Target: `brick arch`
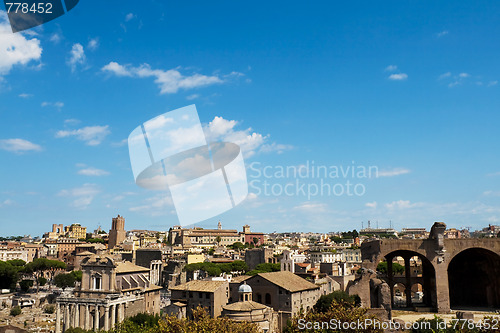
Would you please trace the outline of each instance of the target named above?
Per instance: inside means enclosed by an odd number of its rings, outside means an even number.
[[[449,288],[450,307],[500,307],[500,278],[500,255],[492,250],[481,247],[472,246],[461,250],[455,254],[449,262],[447,268]]]

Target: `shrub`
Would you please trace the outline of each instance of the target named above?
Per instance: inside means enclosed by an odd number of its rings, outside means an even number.
[[[55,313],[55,306],[53,305],[49,305],[45,306],[45,307],[43,311],[47,314],[51,314]]]
[[[20,307],[21,306],[15,306],[15,307],[11,309],[10,314],[12,316],[16,316],[20,315],[22,311]]]
[[[41,286],[43,286],[47,283],[47,279],[44,277],[40,277],[36,280],[38,280],[38,284]]]
[[[27,292],[33,285],[33,281],[31,280],[22,280],[19,284],[21,289],[23,292]]]

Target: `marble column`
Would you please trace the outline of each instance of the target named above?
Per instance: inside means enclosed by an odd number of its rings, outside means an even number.
[[[95,307],[94,324],[94,330],[96,333],[99,329],[99,316],[100,318],[99,311],[99,307],[97,304]]]
[[[115,326],[116,322],[116,305],[111,305],[111,328],[113,328]]]
[[[74,327],[80,327],[80,313],[79,309],[80,307],[79,303],[76,303],[75,306],[75,320]]]
[[[71,327],[70,307],[70,306],[67,302],[65,305],[65,312],[64,327],[64,331]]]
[[[109,306],[107,306],[105,307],[104,322],[104,330],[107,331],[109,330]]]
[[[56,307],[56,318],[55,333],[61,333],[61,329],[60,325],[61,315],[60,311],[61,311],[59,302],[58,304],[57,302]]]
[[[89,330],[90,328],[90,316],[89,305],[87,304],[85,304],[84,322],[84,328],[85,330]]]

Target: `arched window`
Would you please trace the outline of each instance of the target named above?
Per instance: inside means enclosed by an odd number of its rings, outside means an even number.
[[[262,303],[262,295],[259,293],[257,293],[257,301],[258,303]]]
[[[267,305],[271,304],[271,295],[268,293],[266,293],[265,298],[265,304],[269,304]]]

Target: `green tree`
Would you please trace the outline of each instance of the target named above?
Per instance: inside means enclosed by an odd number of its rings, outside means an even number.
[[[18,269],[9,262],[0,261],[0,289],[15,289],[18,279]]]
[[[15,307],[11,309],[10,314],[10,315],[15,317],[16,316],[20,315],[22,312],[21,308],[19,307],[21,306],[15,306]]]
[[[69,287],[74,287],[76,279],[74,275],[70,273],[63,273],[56,275],[54,279],[54,284],[58,287],[64,289],[65,289]]]
[[[320,296],[320,297],[316,303],[313,308],[317,312],[324,313],[328,312],[332,304],[345,303],[350,306],[354,306],[359,304],[359,297],[356,295],[350,295],[344,291],[340,290],[339,291],[335,291],[329,294]]]
[[[365,322],[365,320],[369,318],[373,320],[376,317],[367,315],[367,309],[356,307],[349,303],[343,301],[339,302],[333,300],[329,308],[324,312],[320,312],[315,310],[306,312],[302,312],[292,318],[284,330],[285,333],[299,333],[304,332],[304,330],[299,323],[303,321],[308,322],[321,324],[323,322],[335,323],[335,324],[340,326],[340,328],[330,327],[329,331],[320,327],[309,330],[305,332],[345,332],[346,330],[342,329],[342,323]],[[382,328],[376,329],[371,326],[367,326],[361,331],[366,333],[383,332]]]
[[[28,292],[29,290],[33,285],[33,280],[29,280],[27,279],[19,282],[20,287],[23,292]]]
[[[239,242],[236,242],[231,245],[229,245],[229,247],[235,250],[242,250],[246,247],[245,246],[243,243]]]
[[[403,274],[405,271],[405,267],[397,263],[392,263],[392,268],[393,274]],[[387,262],[380,262],[377,266],[377,271],[378,271],[384,274],[387,274],[388,269],[387,266]]]
[[[44,277],[39,277],[38,279],[38,283],[40,286],[44,286],[47,282],[47,279]]]
[[[281,267],[280,268],[280,264],[268,263],[260,263],[262,264],[258,264],[255,269],[248,272],[247,271],[247,275],[255,275],[261,273],[271,272],[275,272],[280,271]]]
[[[82,278],[82,271],[80,270],[75,270],[70,273],[71,274],[75,277],[75,281],[80,282],[81,282]]]

